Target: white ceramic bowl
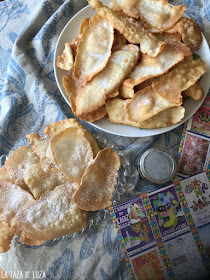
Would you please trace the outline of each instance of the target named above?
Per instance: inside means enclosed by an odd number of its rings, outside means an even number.
[[[203,40],[200,49],[195,53],[199,55],[207,64],[207,70],[205,74],[201,78],[200,82],[204,90],[204,96],[201,100],[197,101],[190,98],[185,101],[183,105],[186,109],[185,116],[182,121],[176,124],[169,127],[164,128],[152,129],[143,129],[119,124],[115,124],[110,122],[105,118],[102,119],[90,124],[97,128],[110,133],[122,136],[133,137],[142,137],[151,136],[159,134],[164,133],[173,129],[182,124],[186,121],[196,112],[203,102],[207,94],[209,89],[210,79],[210,53],[207,41],[203,35]],[[85,17],[89,17],[94,16],[95,12],[90,6],[86,6],[75,15],[66,25],[60,35],[57,43],[55,51],[54,64],[54,70],[56,81],[60,91],[66,102],[70,105],[68,98],[62,83],[62,77],[68,73],[68,72],[61,69],[56,66],[56,60],[57,56],[61,55],[63,51],[65,42],[71,42],[73,38],[75,38],[79,32],[80,24]],[[109,6],[110,1],[102,0],[103,3]]]

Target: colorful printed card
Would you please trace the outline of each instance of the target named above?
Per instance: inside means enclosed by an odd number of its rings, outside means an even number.
[[[178,170],[178,175],[184,177],[188,177],[201,172],[207,169],[208,168],[210,153],[210,138],[187,131],[185,137],[183,147],[181,153]]]
[[[178,176],[185,178],[199,173],[205,170],[209,169],[210,149],[210,96],[207,96],[202,105],[192,117],[185,124],[179,149],[178,162]]]
[[[124,241],[125,247],[129,256],[133,255],[141,251],[150,247],[155,244],[154,236],[150,227],[146,213],[144,209],[142,201],[140,197],[132,200],[127,203],[122,204],[114,208],[114,210],[118,227]]]
[[[210,223],[210,187],[208,178],[205,172],[202,173],[184,180],[180,181],[180,184],[183,190],[186,200],[191,212],[196,227],[199,227],[206,224]]]
[[[148,194],[144,194],[132,200],[110,208],[110,212],[117,231],[121,238],[121,242],[123,249],[126,254],[126,259],[130,268],[132,278],[142,280],[155,279],[159,280],[166,279],[206,279],[210,270],[210,240],[209,236],[210,224],[210,172],[209,170],[170,185]]]
[[[190,119],[188,122],[188,124],[187,129],[200,134],[203,135],[209,136],[210,138],[210,96],[207,96],[202,105],[197,111]]]
[[[167,187],[157,191],[150,194],[148,194],[156,219],[160,231],[163,239],[165,240],[174,236],[178,235],[184,231],[188,230],[188,227],[183,210],[182,210],[174,185]]]
[[[131,258],[131,263],[134,270],[135,278],[138,279],[157,280],[163,280],[167,279],[167,278],[161,258],[157,249],[158,248],[154,248],[146,253],[141,254],[134,258]]]

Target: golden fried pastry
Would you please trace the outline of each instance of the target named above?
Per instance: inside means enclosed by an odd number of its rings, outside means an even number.
[[[199,82],[198,80],[194,85],[190,86],[189,88],[182,92],[182,95],[186,97],[190,97],[195,100],[200,100],[202,99],[204,95],[204,91],[202,87]]]
[[[48,140],[63,130],[69,127],[75,127],[80,128],[83,132],[85,137],[86,137],[90,144],[93,152],[94,158],[100,149],[93,135],[87,130],[74,118],[69,118],[71,119],[66,119],[61,121],[55,122],[45,127],[44,133],[46,136]]]
[[[83,131],[79,128],[75,127],[70,127],[63,130],[50,139],[51,149],[53,153],[54,159],[60,171],[64,173],[70,181],[75,182],[79,184],[81,179],[87,168],[93,159],[93,154],[92,149],[89,142],[84,135]]]
[[[81,209],[88,211],[94,211],[105,208],[111,205],[112,203],[111,199],[117,183],[118,173],[120,166],[120,161],[119,157],[117,153],[112,151],[111,148],[106,148],[98,153],[92,164],[89,165],[86,172],[82,178],[82,181],[78,189],[75,193],[73,199],[77,206]]]
[[[128,119],[126,112],[126,106],[130,100],[129,99],[125,100],[118,98],[115,98],[111,99],[107,99],[106,102],[107,109],[108,115],[108,120],[113,123],[128,125],[135,127],[140,127],[140,123],[138,122],[132,121]]]
[[[7,181],[12,182],[14,183],[10,177],[8,173],[5,165],[3,165],[0,169],[0,180],[3,180]]]
[[[158,76],[167,72],[175,65],[184,59],[185,56],[189,56],[192,54],[191,53],[190,49],[180,44],[175,42],[169,41],[166,45],[163,50],[158,56],[154,57],[150,57],[147,55],[143,54],[142,57],[141,61],[134,69],[129,75],[123,84],[128,87],[132,88],[137,85],[150,78]]]
[[[115,29],[114,32],[114,40],[112,48],[112,52],[117,51],[123,48],[124,46],[125,48],[126,42],[126,38],[119,32]]]
[[[35,199],[39,198],[41,194],[48,190],[52,190],[57,186],[66,183],[68,179],[57,168],[52,168],[47,164],[43,163],[45,162],[41,162],[39,163],[30,165],[25,169],[23,178],[25,182],[29,188]]]
[[[116,97],[117,96],[120,94],[119,91],[119,89],[116,90],[116,91],[107,95],[107,99]]]
[[[14,235],[12,234],[10,229],[7,224],[3,222],[0,219],[0,253],[6,252],[10,249],[10,245]]]
[[[177,106],[179,107],[169,108],[164,110],[150,118],[146,120],[141,122],[140,127],[146,129],[152,129],[157,128],[168,127],[172,125],[176,124],[181,121],[184,117],[185,112],[185,108],[182,106]]]
[[[40,244],[41,240],[50,240],[69,233],[73,233],[79,231],[87,225],[87,212],[82,210],[78,208],[72,200],[72,196],[76,189],[77,185],[69,182],[68,183],[61,185],[57,187],[52,191],[47,191],[40,196],[39,200],[35,200],[31,205],[26,206],[22,209],[18,211],[17,215],[13,218],[11,226],[12,232],[20,235],[21,240],[25,241],[29,240],[38,241],[38,244]]]
[[[63,76],[62,82],[66,92],[68,94],[69,98],[69,99],[73,113],[77,116],[76,111],[76,106],[75,104],[76,100],[76,96],[78,95],[80,88],[76,80],[71,76],[73,75],[69,75],[67,76]],[[104,104],[97,109],[91,112],[83,114],[80,115],[79,118],[89,122],[93,122],[102,118],[107,114],[106,106]],[[107,99],[109,95],[113,93],[109,93],[107,97]]]
[[[181,36],[184,43],[189,47],[194,50],[198,50],[202,42],[202,37],[201,28],[191,19],[186,17],[182,17],[175,25],[170,28],[166,30],[166,32],[171,33],[178,32]]]
[[[117,183],[117,174],[120,167],[119,156],[109,148],[102,151],[101,152],[94,138],[77,120],[71,119],[53,123],[47,126],[44,132],[48,139],[45,139],[37,133],[26,135],[36,154],[31,148],[24,146],[13,152],[7,160],[5,165],[0,169],[0,252],[8,251],[14,233],[20,235],[20,241],[31,246],[38,246],[49,240],[56,238],[65,234],[74,233],[86,227],[87,223],[87,212],[83,209],[77,206],[73,200],[73,196],[80,184],[80,192],[85,187],[82,183],[82,178],[93,185],[98,191],[96,194],[101,202],[101,198],[98,193],[104,193],[104,204],[98,202],[93,205],[95,210],[99,210],[103,206],[110,205],[111,197]],[[13,183],[23,181],[28,191]],[[92,196],[91,192],[85,194],[87,201],[91,201]],[[13,178],[8,174],[7,165]],[[51,157],[46,155],[51,151]],[[113,97],[118,93],[113,93]],[[53,166],[48,163],[53,162]]]
[[[153,89],[160,95],[164,98],[166,98],[168,101],[173,102],[179,104],[182,99],[182,95],[181,92],[187,89],[195,83],[206,71],[206,64],[203,60],[199,59],[195,59],[195,60],[190,61],[179,66],[175,68],[170,72],[160,77],[159,80],[153,82],[152,85]]]
[[[105,101],[108,95],[116,91],[127,75],[131,72],[135,65],[138,59],[139,55],[139,48],[133,45],[129,45],[121,50],[113,53],[110,58],[105,69],[99,73],[87,84],[83,87],[80,87],[76,96],[76,115],[80,116],[81,115],[93,112],[100,108],[101,106],[105,105]]]
[[[83,34],[84,28],[89,25],[90,21],[90,18],[84,18],[81,23],[80,26],[79,34]]]
[[[80,80],[81,84],[91,80],[93,76],[102,70],[106,65],[111,54],[111,51],[114,39],[114,30],[110,22],[105,19],[101,19],[99,15],[96,15],[89,19],[89,24],[85,26],[77,50],[73,72],[75,77]]]
[[[25,188],[25,183],[23,177],[24,170],[25,170],[27,166],[34,163],[38,163],[40,161],[39,157],[35,154],[31,148],[26,146],[23,146],[18,149],[12,152],[11,154],[6,161],[5,164],[7,171],[12,181],[13,182],[17,185],[21,187]]]
[[[142,89],[152,85],[152,82],[159,79],[159,76],[158,76],[148,79],[141,83],[135,86],[135,88],[136,92]]]
[[[18,186],[9,182],[5,182],[7,181],[0,180],[0,220],[3,222],[7,223],[10,228],[11,221],[19,210],[24,207],[31,204],[34,200],[34,199],[31,194],[26,191],[22,189]]]
[[[98,8],[103,7],[103,3],[99,0],[87,0],[89,4],[93,9],[97,9]]]
[[[77,53],[77,49],[80,41],[81,41],[81,37],[82,37],[80,33],[79,35],[74,38],[71,42],[72,43],[70,43],[73,55],[73,56],[75,62],[75,58]]]
[[[29,145],[32,146],[33,151],[37,154],[39,158],[47,164],[53,167],[55,166],[55,162],[53,157],[52,152],[50,148],[50,144],[49,141],[40,136],[38,133],[34,133],[26,135],[26,138],[30,141]]]
[[[65,48],[62,55],[57,57],[57,66],[60,68],[64,70],[71,70],[73,68],[74,62],[73,51],[72,53],[71,44],[69,43],[65,43]]]
[[[165,45],[165,43],[157,39],[153,34],[143,27],[143,25],[137,21],[133,20],[132,20],[124,14],[123,13],[115,12],[107,7],[101,7],[103,8],[98,8],[96,11],[101,17],[106,19],[111,22],[114,28],[124,35],[125,38],[132,44],[140,44],[141,48],[141,52],[153,57],[157,56],[163,49]]]
[[[179,103],[175,103],[164,98],[155,91],[151,86],[148,87],[143,89],[135,93],[135,94],[129,101],[126,106],[126,110],[127,116],[130,121],[141,122],[146,120],[157,114],[162,111],[168,108],[179,106],[183,103],[181,99]]]
[[[47,240],[34,240],[27,238],[27,236],[23,233],[20,237],[20,241],[25,244],[32,246],[39,246],[45,243]]]
[[[180,34],[178,32],[172,33],[162,32],[164,33],[156,33],[155,36],[160,40],[165,42],[169,42],[171,41],[181,44],[181,39],[182,39]]]
[[[131,85],[128,85],[123,82],[124,83],[120,86],[119,90],[120,94],[120,98],[125,99],[129,99],[133,97],[134,93],[134,88],[132,87],[129,86]]]
[[[186,9],[186,5],[183,4],[178,6],[172,6],[165,0],[158,1],[156,0],[114,0],[110,4],[112,10],[118,11],[122,11],[126,14],[132,17],[138,18],[140,17],[150,24],[152,26],[154,26],[161,31],[167,29],[176,23],[181,17]]]

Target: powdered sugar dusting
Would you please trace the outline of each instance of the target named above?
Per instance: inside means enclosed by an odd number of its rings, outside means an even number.
[[[34,202],[33,204],[19,212],[13,221],[13,229],[19,230],[19,233],[24,232],[30,239],[34,238],[36,239],[40,238],[44,239],[55,238],[66,233],[70,232],[74,232],[79,230],[85,225],[87,218],[87,213],[77,207],[72,200],[72,196],[76,189],[77,185],[69,182],[69,183],[64,184],[57,187],[52,191],[48,191],[43,194],[40,199]]]
[[[9,223],[12,217],[13,218],[18,211],[19,210],[24,207],[30,204],[34,200],[30,194],[23,190],[19,187],[9,182],[0,182],[0,216],[5,220],[9,219]]]

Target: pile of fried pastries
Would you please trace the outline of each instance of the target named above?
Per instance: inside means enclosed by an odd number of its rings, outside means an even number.
[[[44,131],[44,136],[41,136],[37,133],[33,133],[26,136],[30,141],[29,146],[23,146],[11,153],[4,164],[0,169],[0,252],[5,252],[9,250],[11,241],[15,234],[20,235],[20,241],[33,246],[42,244],[47,241],[69,233],[73,233],[79,231],[87,226],[87,217],[88,211],[96,211],[107,207],[112,204],[111,198],[117,184],[118,172],[120,165],[120,159],[117,153],[108,147],[101,150],[92,134],[87,131],[75,118],[65,120],[53,123],[47,126]]]
[[[88,0],[89,4],[97,13],[90,18],[84,18],[81,24],[78,36],[70,42],[66,42],[63,53],[57,57],[57,67],[69,71],[63,77],[62,82],[69,99],[73,113],[78,117],[89,122],[93,122],[106,116],[110,122],[148,129],[167,127],[180,122],[186,113],[183,104],[184,98],[202,99],[204,93],[198,79],[206,72],[206,63],[200,58],[194,59],[191,52],[199,49],[202,41],[201,28],[192,20],[183,16],[187,5],[172,6],[165,0],[113,0],[110,4],[110,8],[104,5],[98,0]]]

